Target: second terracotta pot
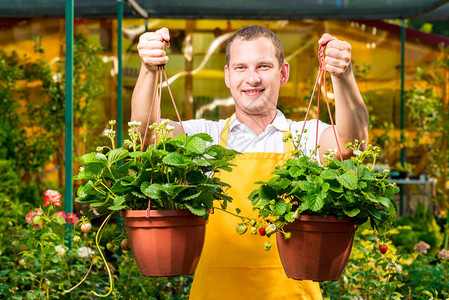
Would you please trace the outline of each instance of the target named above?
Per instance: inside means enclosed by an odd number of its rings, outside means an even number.
[[[301,215],[299,219],[285,226],[284,230],[291,233],[291,239],[285,240],[282,234],[278,232],[276,236],[279,254],[286,274],[289,277],[298,280],[327,281],[335,281],[339,279],[347,263],[352,247],[356,227],[352,218],[346,217],[341,221],[332,216],[325,217],[306,215]]]
[[[151,210],[148,219],[146,210],[130,210],[122,213],[130,242],[132,252],[140,271],[142,275],[155,277],[160,276],[171,276],[188,275],[193,274],[198,263],[201,254],[204,241],[206,220],[202,217],[193,215],[189,210]]]

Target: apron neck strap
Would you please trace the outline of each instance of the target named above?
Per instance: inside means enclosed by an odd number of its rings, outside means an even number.
[[[227,148],[227,144],[229,131],[229,125],[232,118],[235,114],[235,113],[230,117],[229,117],[220,135],[219,145],[225,148]]]
[[[230,117],[229,117],[221,133],[220,138],[219,145],[225,148],[227,148],[228,137],[229,133],[229,125],[232,118],[235,114],[235,113]],[[293,146],[291,140],[289,141],[284,142],[285,148],[285,153],[290,154],[293,150]],[[283,131],[283,138],[286,139],[290,133],[289,131]]]

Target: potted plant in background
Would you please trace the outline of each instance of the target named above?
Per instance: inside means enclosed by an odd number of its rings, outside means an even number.
[[[390,178],[393,179],[407,179],[411,176],[413,169],[413,165],[407,162],[403,163],[399,161],[394,166],[390,174]]]
[[[280,257],[287,276],[297,280],[334,281],[339,278],[347,262],[352,246],[356,226],[369,222],[372,228],[382,233],[396,213],[397,205],[392,199],[394,194],[398,192],[398,187],[387,180],[388,170],[379,173],[375,171],[374,166],[380,150],[368,144],[365,151],[360,150],[361,145],[366,143],[356,141],[347,145],[355,153],[352,158],[342,161],[334,157],[336,150],[327,150],[322,163],[319,163],[316,155],[309,157],[304,155],[297,139],[294,143],[293,156],[275,170],[271,179],[266,182],[257,182],[261,186],[250,194],[249,198],[261,217],[257,221],[243,217],[241,226],[252,226],[251,233],[271,237],[275,232]],[[265,245],[266,251],[272,247],[269,240]],[[371,158],[371,164],[366,164]]]
[[[198,262],[203,245],[205,225],[208,216],[213,207],[214,202],[218,202],[222,209],[226,209],[227,203],[231,198],[225,194],[228,185],[215,176],[217,172],[231,170],[231,161],[237,153],[217,145],[207,146],[207,142],[212,142],[211,137],[206,134],[198,134],[191,136],[181,135],[169,138],[172,127],[166,122],[151,125],[157,137],[157,143],[144,148],[142,144],[143,139],[137,129],[139,122],[129,122],[129,140],[125,140],[123,147],[117,148],[115,141],[114,121],[110,121],[110,128],[104,132],[112,142],[112,147],[98,147],[96,152],[85,154],[78,159],[83,166],[75,179],[83,181],[78,189],[76,201],[91,210],[90,218],[107,215],[96,236],[97,248],[103,258],[98,242],[105,225],[116,212],[122,212],[133,255],[143,275],[150,276],[172,276],[192,274]],[[109,283],[113,284],[111,274]],[[88,222],[85,216],[83,222]]]

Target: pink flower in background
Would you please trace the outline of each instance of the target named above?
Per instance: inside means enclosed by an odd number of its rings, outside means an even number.
[[[53,190],[48,190],[44,192],[45,197],[43,199],[45,202],[43,206],[44,208],[52,203],[56,206],[60,206],[62,205],[60,200],[62,195],[57,191]]]
[[[76,224],[79,219],[76,214],[77,213],[67,213],[66,220],[69,225],[71,224],[76,225]]]
[[[27,224],[32,224],[34,228],[39,226],[36,224],[35,225],[33,220],[35,215],[43,215],[43,213],[41,209],[39,207],[37,211],[32,210],[25,216],[25,220]],[[43,221],[40,225],[41,229],[43,225]]]
[[[449,250],[443,249],[438,253],[437,257],[440,259],[447,260],[449,260]]]
[[[422,241],[418,242],[420,243],[415,244],[414,249],[417,253],[422,254],[426,254],[428,249],[430,248],[430,245]]]
[[[64,211],[57,211],[52,214],[56,215],[60,215],[64,220],[68,220],[67,219],[66,215]]]

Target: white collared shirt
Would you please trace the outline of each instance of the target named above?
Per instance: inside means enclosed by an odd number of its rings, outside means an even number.
[[[229,127],[229,131],[227,147],[242,153],[247,152],[264,152],[285,153],[285,146],[282,140],[284,131],[290,131],[295,138],[301,131],[304,123],[303,121],[298,122],[286,119],[282,112],[278,110],[276,116],[273,122],[267,126],[263,132],[258,136],[246,125],[238,121],[235,115],[232,116]],[[213,144],[219,144],[220,135],[227,121],[227,120],[212,121],[201,119],[196,120],[182,121],[186,134],[191,135],[198,133],[207,133],[213,138]],[[316,120],[311,120],[306,122],[305,128],[307,131],[301,139],[301,145],[304,147],[306,155],[310,155],[315,148],[316,126]],[[319,121],[318,126],[318,141],[321,134],[329,125],[323,122]]]

